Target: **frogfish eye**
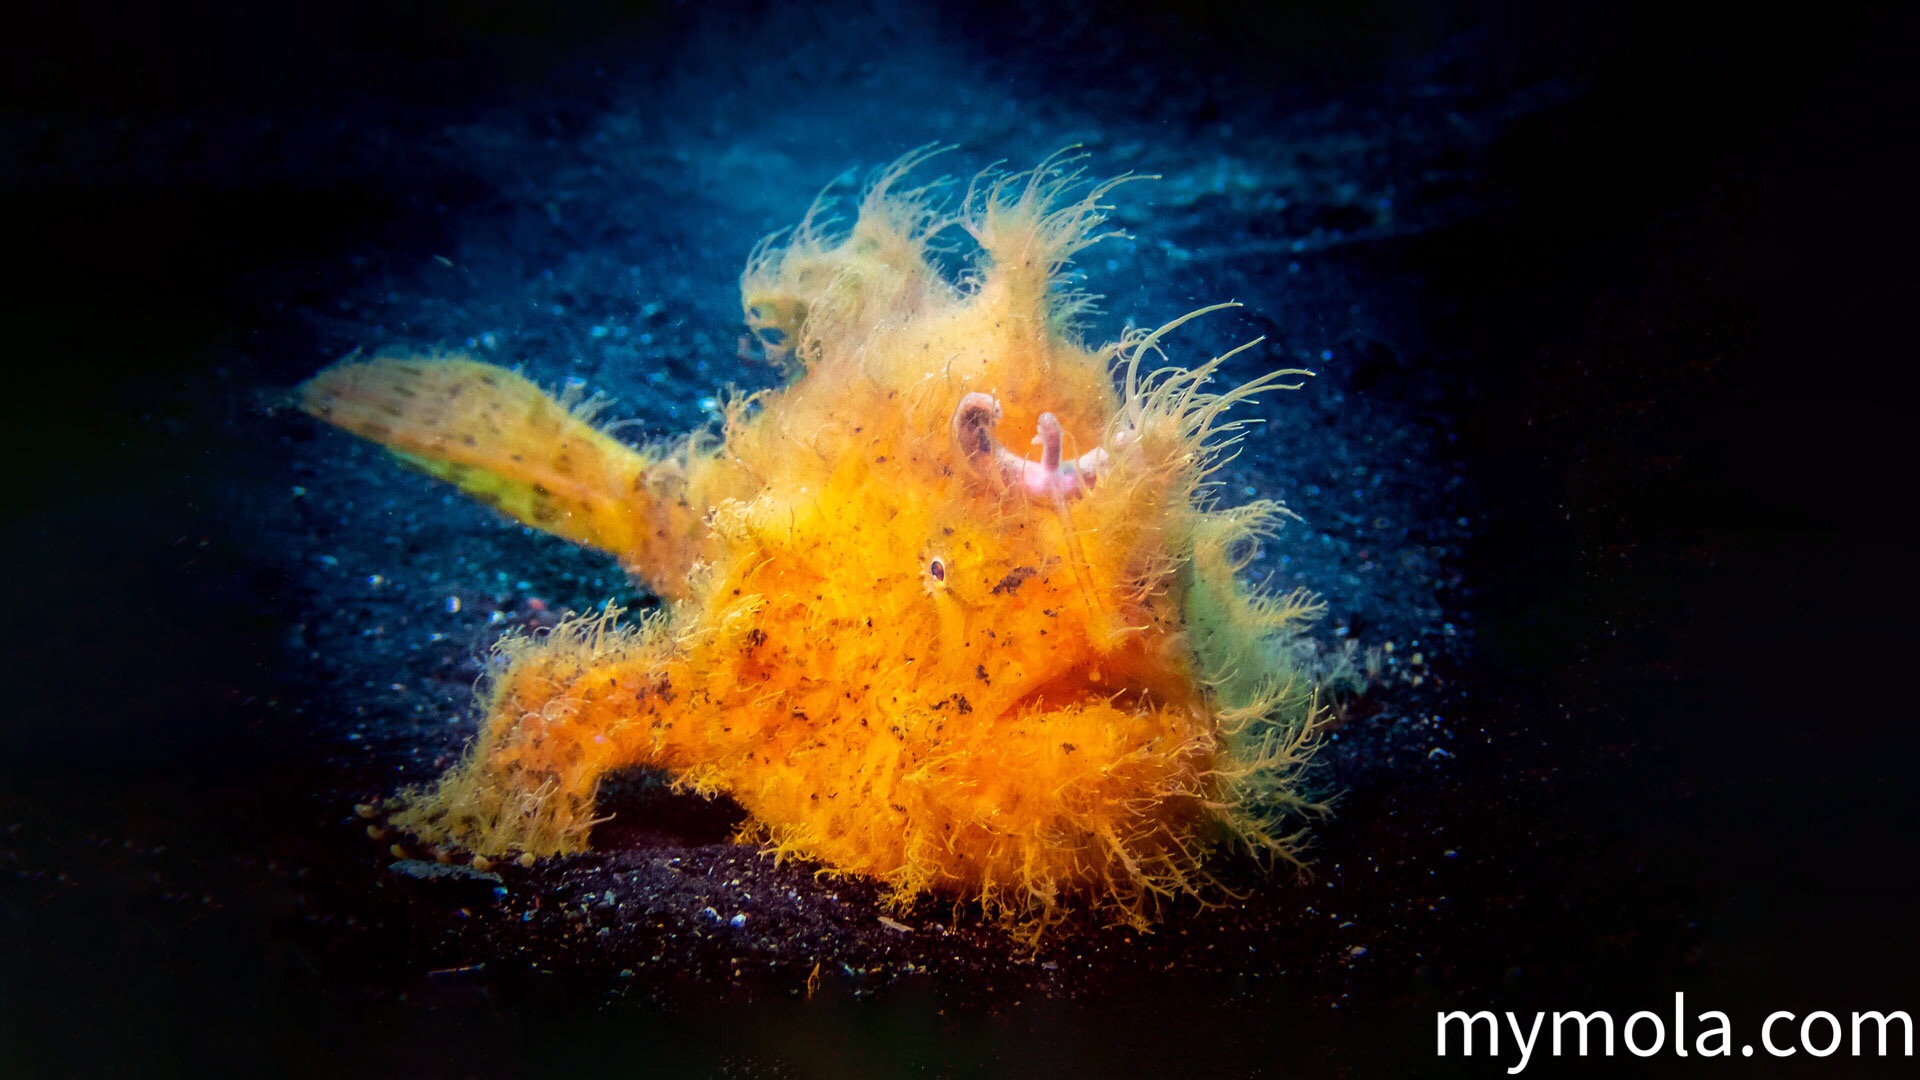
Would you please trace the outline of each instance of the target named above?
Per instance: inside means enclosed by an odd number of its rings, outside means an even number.
[[[946,578],[946,567],[943,560],[937,557],[932,559],[929,565],[929,572],[935,580],[944,582]]]

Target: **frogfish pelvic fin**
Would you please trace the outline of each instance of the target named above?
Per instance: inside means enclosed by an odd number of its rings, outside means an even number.
[[[746,322],[792,380],[727,408],[723,434],[641,451],[608,436],[569,395],[556,400],[516,373],[465,358],[387,356],[338,364],[299,388],[300,406],[523,522],[607,553],[669,604],[626,626],[612,609],[500,644],[501,662],[483,693],[484,725],[462,762],[432,786],[401,793],[392,820],[424,841],[489,854],[555,855],[586,847],[601,778],[632,766],[663,769],[684,789],[736,799],[769,850],[879,880],[900,900],[928,892],[977,901],[1021,927],[1043,926],[1070,900],[1145,927],[1169,897],[1211,895],[1207,852],[1226,843],[1297,863],[1302,818],[1322,809],[1302,788],[1320,708],[1298,633],[1320,610],[1310,596],[1263,594],[1238,580],[1254,545],[1286,516],[1276,503],[1217,506],[1206,480],[1238,437],[1228,408],[1308,373],[1283,370],[1219,393],[1206,386],[1226,355],[1187,368],[1165,359],[1166,337],[1192,316],[1091,348],[1076,333],[1092,298],[1069,288],[1063,273],[1074,253],[1102,238],[1108,192],[1128,177],[1090,185],[1063,155],[1025,173],[982,175],[950,209],[944,184],[906,186],[925,149],[876,174],[844,229],[824,222],[825,195],[797,228],[761,243],[741,279]],[[929,246],[952,229],[979,248],[961,283],[940,271]]]

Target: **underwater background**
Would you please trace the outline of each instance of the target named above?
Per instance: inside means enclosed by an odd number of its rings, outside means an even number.
[[[262,1060],[291,1075],[440,1075],[599,1068],[745,1076],[1360,1073],[1431,1067],[1436,1009],[1669,1009],[1673,993],[1751,1023],[1772,1009],[1914,1009],[1914,877],[1913,540],[1893,527],[1912,486],[1895,379],[1910,367],[1914,288],[1907,18],[1833,7],[1800,19],[1649,6],[1357,3],[1139,5],[347,4],[279,12],[201,0],[154,10],[30,3],[0,61],[0,199],[15,273],[0,298],[8,331],[5,710],[0,719],[0,1044],[21,1074],[173,1074]],[[1298,365],[1317,377],[1256,407],[1263,421],[1220,477],[1229,502],[1276,497],[1298,514],[1248,573],[1325,596],[1324,643],[1352,642],[1370,678],[1320,757],[1338,812],[1315,830],[1311,879],[1221,863],[1240,899],[1174,908],[1150,934],[1073,922],[1028,953],[966,907],[882,908],[879,891],[726,843],[741,813],[632,776],[590,853],[479,877],[400,860],[354,808],[439,774],[473,734],[472,688],[496,636],[606,602],[656,606],[607,559],[523,529],[288,407],[292,386],[355,349],[453,350],[616,397],[623,439],[663,439],[715,421],[722,394],[777,383],[743,342],[737,277],[755,240],[798,219],[815,196],[931,141],[954,146],[931,169],[959,177],[1080,145],[1092,175],[1159,174],[1114,192],[1119,238],[1080,255],[1095,342],[1226,299],[1246,305],[1182,332],[1189,363],[1265,334],[1222,383]]]

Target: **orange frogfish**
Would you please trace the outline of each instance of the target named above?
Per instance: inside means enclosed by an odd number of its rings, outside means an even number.
[[[875,174],[849,226],[829,223],[825,194],[797,227],[760,243],[741,278],[746,323],[793,376],[785,387],[729,403],[722,431],[637,450],[597,427],[570,394],[556,401],[516,372],[457,356],[356,358],[325,370],[297,391],[300,406],[529,525],[608,553],[667,604],[628,626],[611,607],[534,637],[510,636],[482,696],[484,725],[462,761],[431,787],[405,791],[390,804],[393,822],[425,842],[487,855],[547,856],[586,848],[602,778],[632,766],[663,770],[684,790],[733,798],[750,816],[742,834],[773,852],[879,880],[897,901],[934,892],[1025,926],[1044,925],[1072,903],[1145,927],[1169,897],[1213,895],[1208,852],[1226,845],[1297,863],[1303,817],[1322,810],[1303,785],[1320,715],[1302,628],[1320,609],[1308,594],[1268,594],[1237,579],[1257,545],[1287,514],[1276,502],[1219,506],[1209,477],[1238,438],[1229,408],[1308,373],[1286,369],[1221,392],[1207,387],[1228,354],[1186,367],[1167,358],[1168,334],[1211,307],[1093,348],[1077,332],[1094,298],[1070,286],[1069,259],[1105,235],[1106,195],[1128,176],[1093,184],[1059,154],[1027,173],[983,173],[954,201],[945,182],[907,186],[922,150]],[[969,236],[977,249],[957,282],[939,268]]]

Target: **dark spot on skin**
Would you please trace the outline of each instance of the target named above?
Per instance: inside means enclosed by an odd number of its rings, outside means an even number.
[[[763,629],[756,627],[749,631],[746,637],[747,643],[749,648],[756,648],[762,645],[767,641],[768,637]]]
[[[677,696],[674,692],[670,679],[663,676],[660,680],[652,689],[653,694],[666,704],[671,704],[675,701]]]
[[[994,586],[991,591],[994,595],[1012,594],[1029,578],[1038,573],[1034,567],[1021,566],[1013,569]]]
[[[972,707],[966,696],[955,694],[953,699],[957,707],[957,712],[962,715],[969,714],[972,712]]]
[[[471,433],[466,433],[461,436],[461,440],[462,444],[470,447],[477,446],[478,439]]]
[[[551,491],[542,484],[536,483],[532,486],[533,495],[543,499],[551,496]]]
[[[976,677],[985,684],[991,685],[990,678],[984,665],[976,665]]]
[[[1062,749],[1068,754],[1074,753],[1077,748],[1074,744],[1063,742],[1061,745]]]

